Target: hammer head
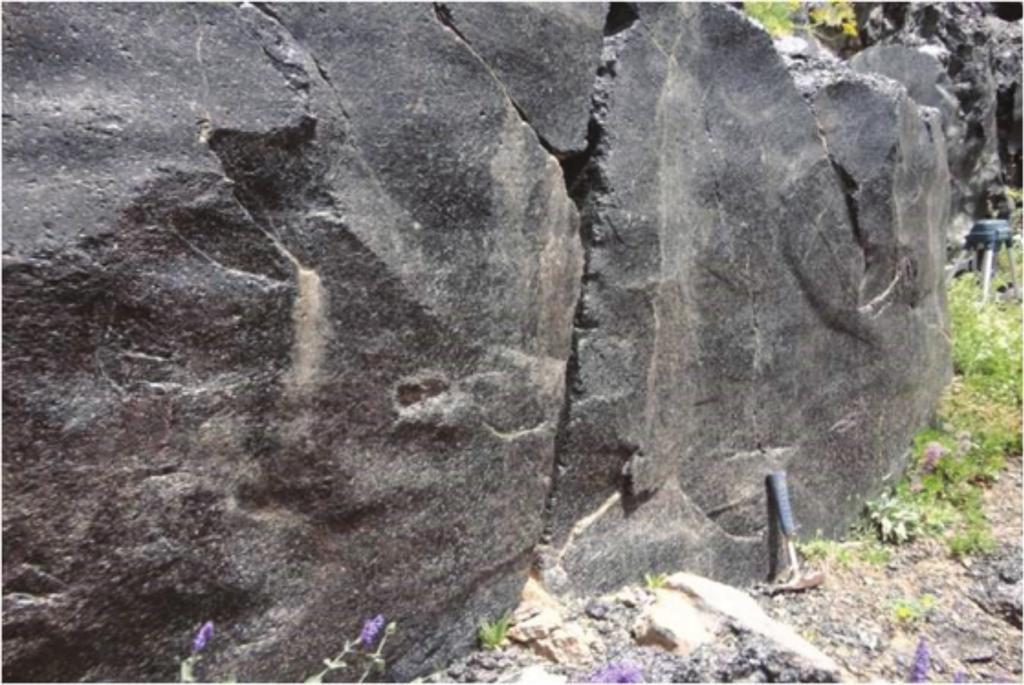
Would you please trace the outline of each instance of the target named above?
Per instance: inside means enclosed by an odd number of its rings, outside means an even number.
[[[822,571],[806,570],[793,572],[789,579],[784,583],[777,585],[771,590],[771,594],[786,592],[797,592],[823,585],[825,579],[825,575]]]

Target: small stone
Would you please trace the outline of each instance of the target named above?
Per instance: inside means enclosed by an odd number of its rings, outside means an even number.
[[[996,655],[993,649],[986,647],[980,647],[971,650],[964,654],[962,658],[963,661],[969,663],[981,663],[990,661],[994,659]]]
[[[601,600],[593,600],[587,604],[585,612],[588,616],[596,620],[603,620],[607,618],[610,608],[607,603]]]
[[[563,675],[548,672],[542,665],[533,665],[524,669],[512,679],[505,682],[526,683],[541,685],[554,685],[567,682],[567,677]]]
[[[721,625],[721,621],[699,611],[692,600],[683,593],[669,590],[657,590],[653,603],[645,609],[632,631],[639,644],[658,646],[680,655],[687,655],[700,645],[713,641],[716,629]]]

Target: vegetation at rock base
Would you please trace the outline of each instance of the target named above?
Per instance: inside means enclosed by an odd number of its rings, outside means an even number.
[[[750,17],[761,23],[767,32],[774,37],[778,37],[792,34],[796,26],[794,14],[799,10],[800,3],[794,0],[788,0],[784,2],[743,2],[743,9]]]
[[[507,634],[511,624],[511,614],[506,614],[494,621],[485,621],[480,624],[477,636],[481,647],[487,650],[492,650],[497,649],[503,646],[507,643]]]
[[[895,623],[903,627],[911,627],[926,617],[936,607],[936,599],[933,595],[925,593],[919,597],[901,598],[894,603],[892,611],[892,617]]]
[[[980,288],[976,280],[968,276],[953,281],[947,294],[952,331],[952,353],[955,377],[940,402],[936,424],[919,432],[915,438],[911,466],[894,489],[866,505],[870,525],[883,542],[899,544],[924,535],[943,539],[954,558],[986,553],[995,547],[989,523],[981,509],[984,490],[999,478],[1007,455],[1021,453],[1022,361],[1022,313],[1018,300],[980,302]],[[1002,254],[999,274],[1008,274],[1008,255]],[[1006,278],[996,278],[994,289],[1008,286]],[[1020,247],[1013,247],[1019,268],[1021,264]]]
[[[644,575],[644,582],[646,587],[653,590],[664,587],[667,580],[666,574],[662,573],[648,573]]]
[[[847,568],[853,565],[854,561],[859,561],[873,565],[883,565],[890,560],[891,552],[876,540],[863,535],[847,541],[839,541],[822,538],[820,532],[814,538],[797,544],[800,553],[807,561],[823,562],[843,568]]]
[[[852,39],[858,38],[858,34],[855,11],[852,4],[847,0],[830,0],[818,3],[808,3],[807,24],[802,24],[799,18],[801,3],[795,0],[787,0],[778,2],[743,2],[743,9],[753,19],[760,23],[769,34],[775,38],[790,35],[799,28],[809,30],[825,40],[837,37]]]

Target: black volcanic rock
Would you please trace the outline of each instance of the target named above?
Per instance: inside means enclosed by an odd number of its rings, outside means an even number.
[[[378,612],[397,623],[382,678],[405,679],[432,672],[472,645],[478,624],[513,607],[535,563],[554,590],[608,587],[650,571],[685,568],[729,581],[768,575],[774,543],[763,494],[768,470],[788,469],[798,519],[808,531],[837,532],[901,462],[908,438],[930,410],[949,371],[940,270],[948,187],[941,125],[891,82],[842,72],[790,74],[765,33],[725,5],[498,6],[409,4],[7,4],[3,7],[3,200],[4,678],[11,680],[175,680],[195,627],[212,619],[217,629],[198,672],[203,679],[296,680],[311,674]]]

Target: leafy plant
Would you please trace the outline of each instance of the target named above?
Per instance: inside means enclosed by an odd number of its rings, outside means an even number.
[[[915,458],[912,467],[891,491],[868,506],[869,522],[883,542],[901,543],[922,534],[943,538],[952,557],[986,553],[996,545],[982,507],[984,489],[997,480],[1006,463],[1006,455],[1021,452],[1022,315],[1020,306],[994,302],[979,304],[980,288],[975,278],[960,278],[951,285],[947,294],[953,334],[952,353],[956,376],[940,401],[937,424],[918,433],[914,441]]]
[[[749,16],[760,23],[771,36],[778,37],[792,34],[796,27],[795,20],[795,15],[799,9],[799,2],[795,0],[786,0],[778,2],[743,2],[743,9]]]
[[[853,561],[853,557],[850,547],[846,544],[836,541],[823,539],[819,530],[814,538],[797,544],[797,548],[805,559],[809,561],[820,561],[837,564],[842,567],[849,567]]]
[[[484,621],[480,624],[477,636],[481,647],[486,650],[495,650],[507,644],[507,634],[511,624],[511,615],[507,613],[493,622],[488,621]]]
[[[894,622],[905,627],[915,624],[933,611],[936,605],[936,598],[930,594],[924,594],[917,598],[900,598],[893,603],[892,614]]]
[[[840,33],[846,37],[857,38],[858,34],[855,11],[851,3],[846,0],[829,0],[809,10],[809,19],[812,27],[819,30],[834,31]]]
[[[922,518],[919,510],[897,495],[884,495],[878,499],[868,502],[867,507],[870,519],[876,526],[880,539],[884,542],[895,544],[902,544],[914,539],[920,534],[922,526]]]
[[[362,683],[373,671],[381,672],[385,669],[386,663],[382,655],[387,638],[397,630],[394,622],[386,624],[383,616],[379,615],[365,622],[356,640],[346,641],[342,651],[337,657],[324,659],[325,669],[307,678],[304,682],[312,684],[322,683],[325,676],[332,671],[354,667],[362,669],[362,673],[357,682]]]
[[[962,530],[952,535],[947,541],[949,551],[955,558],[988,553],[994,550],[996,543],[987,521],[969,521]]]
[[[646,573],[644,577],[645,586],[649,589],[654,590],[664,587],[667,580],[667,575],[663,573],[654,573],[656,574]]]

